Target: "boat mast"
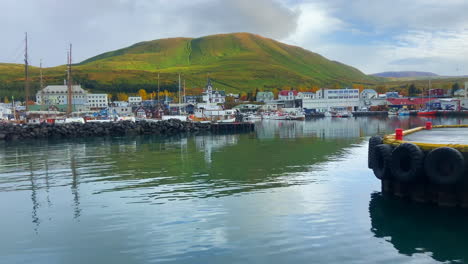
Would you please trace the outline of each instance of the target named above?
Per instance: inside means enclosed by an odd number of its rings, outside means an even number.
[[[158,107],[160,104],[160,99],[159,95],[160,91],[160,74],[158,70],[157,81],[157,95]]]
[[[178,92],[179,104],[179,115],[181,112],[181,76],[179,72],[179,88]]]
[[[72,87],[71,74],[72,54],[72,44],[70,44],[70,47],[68,52],[67,61],[68,66],[67,69],[68,69],[67,72],[67,115],[69,115],[71,114],[73,109],[72,106]]]
[[[28,103],[30,95],[29,78],[29,71],[28,51],[28,36],[26,31],[25,36],[25,56],[24,60],[25,64],[25,103],[26,111],[28,111]]]

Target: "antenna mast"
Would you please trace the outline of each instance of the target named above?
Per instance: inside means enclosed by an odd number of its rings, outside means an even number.
[[[28,105],[29,98],[30,96],[29,77],[29,71],[28,51],[28,36],[26,31],[25,36],[25,60],[24,58],[25,64],[25,103],[26,111],[28,111],[29,110]]]
[[[67,75],[67,114],[69,115],[71,114],[73,110],[72,105],[72,85],[71,74],[72,54],[72,44],[70,44],[70,47],[68,53],[67,60],[68,68]]]

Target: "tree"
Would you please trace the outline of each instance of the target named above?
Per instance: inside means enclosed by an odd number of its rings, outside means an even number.
[[[117,96],[117,100],[120,101],[128,101],[128,97],[130,97],[125,93],[118,93]]]
[[[240,100],[243,101],[247,101],[247,96],[248,96],[246,92],[242,92],[240,95]]]
[[[273,92],[274,96],[274,99],[278,99],[279,91],[277,88],[274,88],[272,92]]]
[[[7,96],[5,96],[4,99],[4,103],[10,103],[10,102]]]
[[[145,89],[141,89],[138,91],[138,95],[143,99],[141,100],[147,100],[148,98],[148,97],[147,93]]]
[[[415,87],[417,86],[414,85],[414,83],[410,85],[408,89],[408,96],[417,96],[421,91]]]
[[[455,83],[452,85],[451,92],[452,96],[454,95],[455,91],[459,90],[460,89],[460,85],[457,83],[459,82]]]

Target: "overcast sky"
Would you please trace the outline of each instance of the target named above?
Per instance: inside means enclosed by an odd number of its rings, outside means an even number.
[[[78,62],[104,52],[125,47],[141,41],[173,37],[197,37],[214,34],[236,32],[251,32],[305,48],[329,58],[358,68],[366,73],[406,70],[429,71],[445,75],[468,75],[468,1],[464,0],[304,0],[79,0],[0,0],[0,62],[22,63],[24,32],[28,32],[30,40],[30,62],[37,66],[41,57],[45,66],[54,66],[66,63],[66,46],[71,42],[74,46],[74,61]]]

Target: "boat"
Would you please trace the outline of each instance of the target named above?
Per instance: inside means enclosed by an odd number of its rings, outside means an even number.
[[[184,115],[163,115],[161,119],[164,120],[169,120],[174,119],[182,121],[186,121],[188,120],[188,116]]]
[[[236,111],[231,109],[225,110],[220,106],[216,104],[208,103],[198,104],[193,114],[188,117],[189,121],[193,122],[212,123],[232,123],[236,122]]]
[[[348,111],[335,111],[331,110],[324,113],[325,117],[332,117],[345,118],[352,117],[352,114]]]
[[[406,109],[400,109],[398,112],[398,116],[408,116],[410,115],[410,111]]]
[[[435,110],[424,109],[417,112],[418,117],[419,116],[435,116],[437,113],[437,111]]]
[[[388,111],[388,116],[394,116],[398,115],[398,111],[395,109],[393,108]]]

